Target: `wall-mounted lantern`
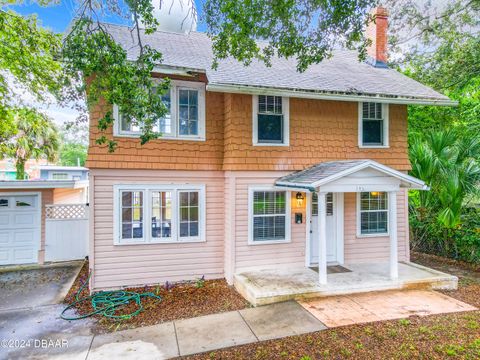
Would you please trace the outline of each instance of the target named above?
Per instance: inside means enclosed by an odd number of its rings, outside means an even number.
[[[301,207],[303,206],[303,202],[305,198],[303,194],[301,192],[297,192],[296,196],[297,206],[297,207]]]

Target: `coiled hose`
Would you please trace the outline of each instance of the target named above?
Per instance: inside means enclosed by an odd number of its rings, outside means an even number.
[[[91,272],[84,284],[80,287],[75,296],[75,301],[71,303],[64,309],[60,315],[61,318],[65,320],[80,320],[97,314],[101,314],[105,317],[118,320],[122,320],[129,319],[139,314],[144,309],[141,300],[144,297],[150,297],[162,301],[161,297],[150,292],[140,293],[120,290],[118,291],[102,291],[86,297],[80,298],[80,295],[82,291],[88,283],[91,275]],[[91,312],[83,315],[73,316],[64,315],[67,311],[75,307],[79,304],[86,301],[91,301],[91,304],[94,310]],[[118,314],[120,309],[132,301],[136,303],[137,307],[135,311],[125,314]]]

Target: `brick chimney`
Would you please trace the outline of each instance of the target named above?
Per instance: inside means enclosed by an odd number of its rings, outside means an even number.
[[[386,9],[382,7],[377,7],[372,10],[371,15],[372,19],[367,26],[366,33],[366,37],[371,40],[371,45],[368,46],[367,51],[367,55],[368,57],[367,62],[376,67],[387,67],[387,59],[388,53],[387,49],[388,43],[387,35],[388,25],[388,14]]]

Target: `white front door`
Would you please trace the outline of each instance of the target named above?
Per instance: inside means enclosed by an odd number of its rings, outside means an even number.
[[[41,205],[39,199],[39,195],[0,195],[0,265],[16,264],[33,263],[38,261],[38,251],[40,244],[40,214],[39,209]]]
[[[327,246],[327,262],[332,263],[338,262],[337,251],[337,244],[336,221],[337,215],[335,197],[333,193],[327,193],[326,198],[326,224]],[[317,265],[318,263],[319,250],[318,227],[318,197],[316,193],[312,193],[311,216],[310,239],[310,265]]]

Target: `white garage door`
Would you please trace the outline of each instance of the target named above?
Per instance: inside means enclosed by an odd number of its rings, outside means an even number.
[[[40,244],[40,203],[38,195],[0,195],[0,265],[33,263],[38,261],[38,252]]]

